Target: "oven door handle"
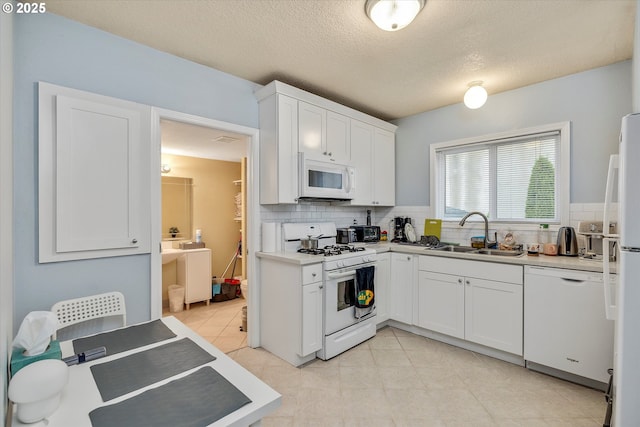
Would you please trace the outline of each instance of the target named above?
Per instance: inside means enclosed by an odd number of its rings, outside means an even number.
[[[327,278],[332,279],[337,279],[352,276],[354,276],[355,272],[355,270],[352,270],[352,271],[340,273],[329,273],[327,274]]]

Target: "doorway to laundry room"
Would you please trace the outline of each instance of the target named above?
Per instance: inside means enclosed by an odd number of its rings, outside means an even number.
[[[165,119],[160,119],[161,164],[162,300],[163,316],[173,315],[224,352],[229,352],[247,345],[246,313],[248,286],[247,268],[243,247],[247,224],[247,164],[248,136],[223,130]]]

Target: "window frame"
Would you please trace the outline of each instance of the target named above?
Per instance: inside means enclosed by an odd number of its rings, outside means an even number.
[[[490,145],[500,143],[508,139],[519,138],[552,132],[560,132],[558,158],[556,166],[558,183],[556,187],[556,197],[558,217],[558,221],[546,221],[550,224],[568,224],[570,216],[570,169],[571,155],[570,151],[571,131],[571,122],[567,121],[491,134],[430,144],[430,208],[435,217],[442,218],[443,222],[454,222],[459,220],[444,217],[444,175],[438,164],[437,152],[444,149],[462,148],[466,146],[470,148],[475,145]],[[491,191],[490,210],[495,214],[496,181],[491,177]],[[521,224],[534,224],[534,222],[520,219],[506,220],[494,220],[490,222],[498,223]],[[495,175],[495,164],[491,158],[492,175]]]

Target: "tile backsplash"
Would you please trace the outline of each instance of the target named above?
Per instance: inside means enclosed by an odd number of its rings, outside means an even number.
[[[418,235],[422,235],[425,218],[431,218],[431,210],[429,206],[407,206],[385,207],[355,207],[326,202],[315,202],[306,204],[288,205],[261,205],[262,222],[315,222],[330,221],[335,222],[337,227],[344,227],[354,224],[366,224],[366,209],[371,209],[372,224],[380,226],[382,230],[387,230],[392,239],[393,218],[397,216],[410,217]],[[484,234],[484,225],[482,221],[472,222],[473,217],[461,228],[457,222],[443,222],[441,241],[470,245],[470,237]],[[499,241],[503,240],[506,233],[511,232],[518,243],[527,243],[539,241],[538,232],[538,224],[496,224],[489,221],[489,233],[491,240],[496,232]],[[602,221],[603,203],[575,203],[570,205],[570,223],[565,225],[573,226],[577,231],[579,221]],[[550,225],[551,242],[555,242],[559,225]],[[617,218],[617,206],[613,206],[612,218]]]

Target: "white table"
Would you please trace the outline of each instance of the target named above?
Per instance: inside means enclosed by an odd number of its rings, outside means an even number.
[[[48,423],[24,424],[16,419],[15,409],[11,426],[16,427],[20,426],[75,427],[91,426],[89,412],[98,407],[119,402],[189,374],[205,366],[211,366],[242,392],[251,399],[250,403],[210,425],[211,427],[232,426],[259,426],[262,418],[279,407],[281,403],[281,395],[186,326],[173,316],[160,319],[175,333],[176,337],[96,360],[69,367],[69,379],[63,393],[59,408],[47,419]],[[186,371],[162,381],[111,400],[107,403],[103,402],[90,370],[91,365],[102,363],[185,338],[189,338],[217,359],[209,363]],[[72,340],[61,342],[62,357],[74,355]]]

